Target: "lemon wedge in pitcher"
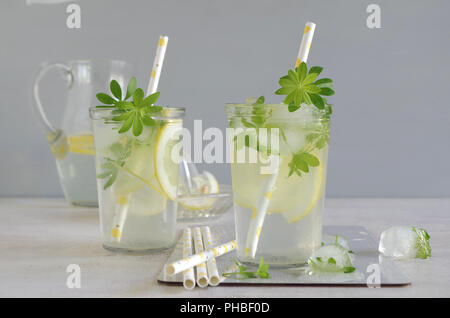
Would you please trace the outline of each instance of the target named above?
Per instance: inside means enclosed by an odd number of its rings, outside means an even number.
[[[83,154],[88,155],[94,155],[94,142],[93,135],[91,134],[82,134],[78,135],[69,135],[68,139],[69,141],[69,151],[73,153]]]

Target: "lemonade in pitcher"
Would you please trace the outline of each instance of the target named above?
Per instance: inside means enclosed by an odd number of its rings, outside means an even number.
[[[68,137],[62,136],[60,142],[49,144],[56,160],[56,165],[63,191],[65,196],[70,203],[78,205],[91,206],[97,206],[98,202],[95,175],[94,148],[93,133],[82,133],[84,134],[70,135]]]
[[[141,89],[136,89],[134,77],[128,86],[127,95],[123,100],[112,100],[100,95],[99,99],[108,106],[90,109],[95,139],[95,149],[102,241],[105,248],[113,250],[137,252],[151,251],[169,248],[174,244],[176,232],[177,202],[177,192],[179,169],[179,164],[173,157],[174,150],[179,144],[184,108],[165,108],[153,105],[158,97],[160,92],[145,97]]]

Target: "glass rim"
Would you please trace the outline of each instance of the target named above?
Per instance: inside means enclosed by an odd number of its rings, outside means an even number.
[[[311,113],[311,117],[309,119],[303,114],[296,112],[290,112],[283,115],[283,111],[288,111],[288,104],[280,103],[277,104],[273,103],[267,104],[261,104],[261,109],[263,109],[267,112],[259,115],[267,115],[272,116],[276,118],[282,118],[288,115],[292,116],[292,118],[310,120],[312,121],[317,120],[329,120],[332,115],[324,109],[320,110],[313,105],[302,104],[301,107],[312,107],[314,113]],[[253,111],[255,105],[247,103],[225,103],[225,109],[228,117],[250,117],[254,116]],[[237,110],[243,111],[232,115],[232,113]]]
[[[85,59],[81,58],[79,59],[68,59],[67,61],[63,61],[63,63],[72,64],[79,64],[106,63],[104,62],[111,63],[123,64],[126,65],[133,66],[133,62],[128,61],[119,59],[99,58],[90,58],[92,59],[87,58]]]
[[[163,106],[163,111],[162,111],[151,116],[154,119],[177,119],[185,117],[185,107],[177,107]],[[110,107],[104,107],[100,108],[94,107],[90,107],[89,110],[90,118],[93,120],[108,119],[112,117],[111,111],[115,110],[117,108],[112,106]],[[164,113],[164,109],[165,110],[169,110],[169,112]]]

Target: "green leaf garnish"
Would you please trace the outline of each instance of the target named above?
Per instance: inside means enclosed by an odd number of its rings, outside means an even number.
[[[431,247],[429,242],[430,238],[430,236],[426,230],[425,229],[412,227],[412,229],[417,236],[416,241],[416,250],[417,248],[416,258],[420,258],[425,259],[429,257],[431,257]]]
[[[320,165],[320,161],[316,156],[312,154],[313,151],[322,149],[329,141],[329,123],[324,122],[317,131],[311,133],[306,136],[306,144],[298,152],[294,153],[291,160],[288,164],[289,170],[288,176],[295,174],[302,177],[302,173],[306,173],[310,171],[310,169],[316,167]]]
[[[127,87],[127,91],[126,95],[125,100],[129,99],[134,93],[137,88],[137,81],[135,77],[132,77],[129,82]]]
[[[122,93],[121,88],[117,81],[116,80],[112,80],[110,83],[110,89],[114,97],[115,97],[119,100],[123,99],[122,98]]]
[[[288,176],[290,176],[295,172],[298,176],[302,176],[302,172],[306,173],[310,171],[310,167],[316,167],[320,165],[320,162],[318,158],[305,150],[302,150],[297,153],[293,154],[291,161],[288,164],[289,170],[290,168]]]
[[[351,273],[355,271],[355,267],[344,267],[344,273]]]
[[[119,167],[122,167],[125,163],[126,159],[130,156],[131,152],[131,142],[130,140],[125,143],[117,142],[112,144],[109,148],[113,158],[104,157],[105,161],[101,166],[102,172],[97,175],[97,178],[104,179],[108,178],[104,185],[104,190],[110,187],[115,181],[117,177],[119,171]]]
[[[286,95],[284,103],[288,105],[289,112],[293,112],[300,108],[302,103],[309,105],[312,104],[321,110],[326,108],[327,102],[323,96],[330,96],[334,94],[334,90],[332,88],[332,80],[328,78],[317,79],[318,75],[322,72],[323,68],[319,66],[314,66],[310,68],[309,72],[308,72],[306,63],[302,62],[295,70],[289,70],[287,75],[279,79],[280,88],[274,94],[281,95]]]
[[[98,100],[104,104],[109,105],[111,105],[115,103],[115,100],[110,96],[104,93],[98,93],[96,96]],[[98,105],[97,107],[99,107]]]
[[[259,128],[263,127],[266,119],[265,116],[266,112],[264,108],[264,104],[265,100],[264,96],[260,96],[252,105],[253,106],[252,115],[250,118],[250,122],[247,118],[243,117],[241,118],[242,124],[243,122],[244,127],[251,128]]]
[[[263,258],[261,257],[259,265],[257,271],[255,272],[248,271],[248,268],[240,264],[236,261],[235,262],[235,263],[239,270],[238,272],[223,273],[223,276],[226,277],[237,276],[234,278],[243,280],[245,279],[258,278],[266,279],[270,278],[270,276],[268,272],[269,266],[270,265],[265,264]]]
[[[99,93],[96,95],[98,100],[106,105],[100,105],[96,108],[114,107],[112,121],[121,122],[122,124],[118,132],[123,133],[129,131],[132,127],[132,131],[135,136],[139,136],[143,130],[143,126],[151,126],[155,125],[155,121],[150,115],[161,111],[162,107],[153,105],[157,100],[161,92],[157,92],[146,97],[143,90],[141,88],[137,88],[137,81],[133,76],[128,83],[126,97],[122,99],[123,95],[120,86],[116,80],[112,80],[110,83],[110,89],[113,96],[103,93]]]

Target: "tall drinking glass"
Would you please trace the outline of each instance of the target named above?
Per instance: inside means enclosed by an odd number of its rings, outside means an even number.
[[[275,266],[296,266],[306,263],[308,258],[316,248],[320,247],[322,231],[322,214],[324,202],[328,148],[329,126],[329,114],[312,106],[303,105],[298,111],[292,113],[288,111],[288,105],[274,105],[226,104],[226,110],[231,136],[231,160],[237,246],[237,256],[242,263],[259,263],[262,256],[265,263]]]
[[[137,137],[130,131],[123,133],[118,133],[121,123],[111,120],[113,108],[91,108],[90,113],[93,125],[97,179],[97,186],[99,197],[100,220],[102,241],[104,247],[109,250],[141,253],[170,248],[175,243],[177,208],[177,193],[179,169],[179,159],[177,150],[181,148],[180,140],[184,108],[163,108],[162,112],[152,116],[155,121],[154,126],[144,126],[142,133]]]

